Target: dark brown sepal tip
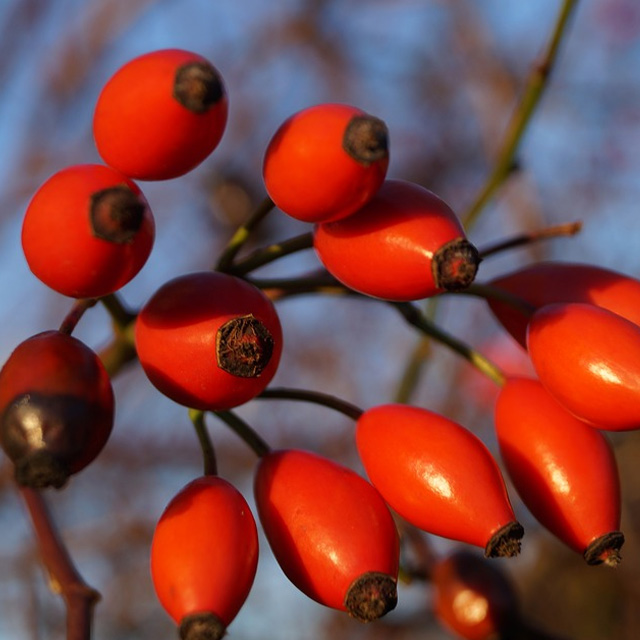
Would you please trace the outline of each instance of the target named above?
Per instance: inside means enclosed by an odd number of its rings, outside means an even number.
[[[16,482],[21,486],[28,487],[34,489],[42,489],[50,487],[57,489],[62,488],[66,483],[70,474],[68,467],[47,450],[42,449],[30,452],[15,462],[14,475]]]
[[[345,607],[350,616],[363,623],[375,621],[396,607],[397,603],[397,582],[389,575],[379,572],[368,572],[356,579],[349,588],[344,601]]]
[[[126,244],[131,242],[141,227],[143,222],[146,206],[139,196],[126,186],[120,185],[98,191],[93,194],[90,201],[90,223],[93,235],[98,238],[117,244]]]
[[[179,636],[181,640],[220,640],[226,634],[226,626],[216,615],[210,612],[202,612],[187,615],[183,618],[179,627]]]
[[[586,562],[590,565],[595,565],[604,564],[611,567],[617,567],[621,560],[620,550],[625,541],[623,533],[619,531],[614,531],[603,535],[597,538],[588,546],[583,555]]]
[[[270,361],[273,352],[274,342],[272,335],[262,322],[250,314],[232,319],[221,326],[216,334],[216,355],[218,366],[225,371],[238,377],[247,378],[259,377]]]
[[[484,556],[488,558],[501,557],[513,557],[519,555],[521,548],[521,540],[524,534],[524,530],[521,524],[516,521],[513,521],[497,530],[491,537],[485,548]]]
[[[437,288],[447,291],[457,291],[462,290],[470,286],[474,280],[481,260],[479,253],[475,246],[466,239],[461,237],[448,242],[435,252],[432,262],[433,278]]]
[[[369,115],[353,116],[347,126],[343,138],[343,148],[352,158],[361,164],[367,166],[375,162],[388,157],[388,130],[386,124],[381,120]]]
[[[173,97],[185,108],[197,114],[205,113],[225,96],[225,90],[221,79],[216,69],[209,63],[202,61],[193,61],[180,66],[176,71],[173,90]]]

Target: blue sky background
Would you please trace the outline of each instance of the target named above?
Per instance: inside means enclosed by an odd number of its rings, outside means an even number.
[[[29,271],[19,246],[22,215],[33,192],[50,174],[70,164],[100,161],[90,133],[93,108],[101,86],[119,66],[138,54],[167,46],[191,49],[209,58],[224,75],[230,98],[230,120],[222,142],[214,154],[189,175],[163,183],[140,183],[157,219],[157,241],[147,266],[122,292],[123,300],[137,309],[167,278],[210,267],[248,201],[259,202],[263,194],[260,172],[263,149],[280,123],[298,109],[320,102],[348,102],[385,119],[392,139],[390,176],[414,180],[441,194],[457,211],[464,212],[486,178],[501,135],[525,79],[545,43],[560,1],[297,0],[269,3],[252,0],[6,0],[0,6],[0,357],[2,362],[23,338],[58,325],[72,301],[46,289]],[[509,234],[574,220],[585,222],[582,234],[496,257],[482,265],[479,280],[540,258],[586,261],[640,276],[640,210],[640,5],[633,0],[583,0],[579,5],[548,90],[518,153],[522,168],[484,213],[471,238],[478,246]],[[199,457],[184,409],[159,396],[135,366],[113,381],[119,404],[115,434],[99,460],[50,502],[86,579],[104,594],[96,612],[96,639],[172,638],[172,626],[153,598],[144,554],[153,524],[172,495],[199,471]],[[352,301],[305,297],[279,306],[287,344],[275,384],[315,388],[344,397],[363,407],[390,400],[416,338],[389,310]],[[258,577],[249,601],[230,629],[233,639],[275,638],[290,639],[330,637],[448,638],[428,614],[429,589],[420,584],[402,588],[400,606],[379,626],[362,627],[313,604],[285,581],[264,543]],[[0,461],[0,638],[60,638],[63,616],[61,604],[48,592],[35,560],[29,526],[11,484],[8,465]],[[349,422],[323,408],[254,402],[239,410],[275,446],[299,446],[322,452],[357,467]],[[459,394],[463,368],[456,357],[437,348],[414,401],[457,418],[491,442],[490,412]],[[478,346],[496,339],[496,325],[480,300],[454,299],[441,305],[439,319],[451,331]],[[212,420],[222,470],[251,499],[252,454]],[[524,593],[532,592],[541,550],[556,546],[534,533],[528,551],[511,565]],[[97,306],[81,322],[75,334],[97,349],[109,338],[108,315]],[[590,599],[575,597],[576,615],[555,622],[558,633],[584,619],[586,640],[616,625],[603,613],[601,627],[588,615]],[[272,242],[308,230],[278,213],[260,230],[256,243]],[[266,275],[293,275],[318,266],[313,252],[305,252],[262,271]],[[640,551],[630,548],[624,558],[631,571],[640,561]],[[538,616],[543,608],[532,595],[531,611]],[[592,584],[579,565],[577,582]],[[230,191],[238,196],[233,206],[221,196]],[[448,542],[434,539],[436,549],[448,550]]]

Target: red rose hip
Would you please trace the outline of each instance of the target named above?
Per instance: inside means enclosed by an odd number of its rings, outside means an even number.
[[[31,272],[48,286],[62,294],[76,298],[96,298],[112,293],[128,283],[143,267],[152,249],[155,232],[154,220],[146,201],[136,184],[119,172],[106,166],[89,164],[72,166],[55,173],[37,190],[27,208],[22,227],[22,247]]]
[[[0,372],[0,441],[4,450],[14,463],[16,479],[19,484],[35,488],[53,487],[58,488],[65,484],[69,476],[78,472],[92,462],[106,444],[112,429],[114,417],[114,397],[109,377],[97,355],[83,343],[72,336],[56,331],[46,331],[24,341],[14,350]]]
[[[259,517],[275,557],[286,575],[303,593],[326,606],[347,612],[362,622],[374,621],[395,607],[397,598],[396,586],[399,560],[399,542],[396,527],[388,508],[375,488],[353,471],[319,455],[299,450],[272,451],[261,458],[254,480],[254,490]]]
[[[516,521],[499,467],[487,448],[475,435],[451,420],[422,408],[392,404],[374,407],[364,412],[356,424],[356,443],[360,457],[369,478],[388,504],[411,524],[431,533],[484,548],[486,556],[511,556],[519,553],[523,528]]]
[[[189,483],[169,503],[156,526],[151,547],[151,572],[155,591],[162,606],[180,627],[180,637],[184,640],[219,640],[244,603],[251,589],[257,568],[258,552],[258,540],[255,520],[245,499],[233,485],[218,476],[203,476]]]
[[[620,488],[616,463],[611,447],[603,434],[570,414],[546,391],[539,381],[526,378],[509,378],[500,392],[495,411],[495,426],[502,457],[510,477],[522,500],[539,522],[571,548],[584,555],[588,564],[617,564],[624,537],[618,530],[620,525]]]
[[[218,272],[197,272],[178,277],[162,285],[140,311],[135,327],[135,343],[140,362],[150,381],[164,394],[180,404],[200,410],[224,410],[243,404],[260,393],[275,375],[282,350],[282,331],[274,305],[259,289],[241,279]]]
[[[370,201],[356,212],[344,219],[317,225],[314,234],[314,247],[319,258],[327,270],[344,285],[356,291],[373,297],[396,301],[409,301],[429,297],[447,290],[458,290],[469,286],[474,280],[479,262],[478,252],[466,238],[462,225],[448,205],[432,192],[416,184],[395,180],[387,180]]]
[[[179,49],[165,49],[144,54],[128,62],[113,75],[101,91],[94,113],[93,130],[97,149],[104,161],[128,176],[142,180],[160,180],[174,178],[184,174],[196,167],[216,148],[223,134],[227,122],[228,102],[225,87],[218,71],[209,61],[195,53]]]
[[[266,189],[270,197],[281,210],[292,217],[307,222],[323,222],[340,219],[351,214],[370,200],[384,180],[389,162],[387,128],[382,121],[355,107],[341,104],[320,104],[303,110],[293,115],[282,124],[268,145],[263,162],[263,176]]]

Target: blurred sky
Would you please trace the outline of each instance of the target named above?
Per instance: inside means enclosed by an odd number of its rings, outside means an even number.
[[[217,151],[191,174],[169,182],[140,184],[157,218],[157,241],[148,265],[122,292],[123,299],[136,309],[167,279],[189,271],[209,268],[232,230],[231,214],[221,202],[219,186],[239,185],[254,203],[263,197],[260,171],[263,149],[280,123],[294,111],[319,102],[350,102],[386,120],[391,135],[391,176],[415,180],[440,193],[456,209],[464,212],[486,177],[501,134],[528,73],[544,45],[561,3],[557,1],[299,0],[4,0],[0,7],[0,359],[4,361],[16,344],[34,333],[58,325],[71,301],[49,290],[30,273],[20,248],[20,228],[25,208],[35,189],[52,173],[70,164],[100,161],[90,134],[93,107],[102,85],[118,67],[136,55],[158,48],[177,47],[197,51],[212,61],[225,78],[231,103],[228,129]],[[543,257],[594,262],[640,277],[640,211],[640,4],[635,0],[583,0],[579,5],[548,90],[518,154],[522,169],[484,214],[471,236],[478,246],[513,232],[581,219],[586,225],[581,235],[485,261],[479,280],[521,263]],[[416,337],[386,310],[373,313],[352,301],[303,298],[282,303],[281,312],[287,344],[276,383],[319,388],[366,406],[390,397]],[[281,621],[280,639],[313,638],[317,607],[284,581],[266,552],[248,608],[232,625],[232,638],[266,638],[265,631]],[[160,397],[135,368],[114,381],[119,402],[115,445],[151,434],[161,442],[171,442],[173,428],[186,429],[184,410]],[[246,418],[259,422],[276,443],[323,448],[326,434],[345,434],[344,420],[317,410],[251,406],[242,409]],[[478,344],[494,335],[495,325],[480,301],[454,300],[441,305],[448,327]],[[28,524],[16,517],[17,501],[6,490],[0,508],[0,562],[28,552]],[[146,479],[156,490],[126,507],[146,504],[152,518],[193,472],[189,466]],[[417,395],[421,402],[450,408],[458,403],[445,397],[454,374],[453,356],[437,354],[434,366],[445,366],[447,374],[429,375]],[[8,613],[23,593],[18,580],[0,581],[0,638],[20,638],[26,617]],[[78,490],[57,503],[67,525],[105,518],[106,508],[92,513]],[[90,310],[77,329],[77,335],[96,348],[109,338],[107,314],[98,308]],[[279,215],[262,230],[258,242],[272,242],[308,229]],[[318,266],[311,251],[265,270],[264,274],[291,275]],[[91,583],[99,589],[113,574],[83,547]],[[141,631],[116,630],[100,617],[102,602],[97,611],[100,638],[142,638]],[[420,611],[422,594],[408,590],[396,619]],[[323,422],[322,433],[302,430],[306,415]],[[89,493],[104,469],[76,483]],[[150,604],[132,626],[161,612]],[[30,638],[54,636],[32,629]],[[250,482],[244,477],[243,491],[249,498]]]

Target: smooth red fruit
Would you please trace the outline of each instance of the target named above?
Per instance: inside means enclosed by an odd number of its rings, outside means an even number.
[[[498,638],[519,637],[507,635],[519,627],[520,611],[520,602],[514,586],[503,570],[497,565],[465,549],[455,551],[448,556],[437,561],[432,571],[433,601],[433,610],[439,621],[459,636],[467,640],[494,640]]]
[[[405,405],[391,404],[374,407],[364,412],[356,424],[356,442],[361,460],[370,479],[388,504],[410,523],[430,533],[476,545],[484,549],[487,556],[518,554],[523,530],[516,521],[498,465],[487,448],[475,435],[451,420],[425,409]]]
[[[180,404],[202,410],[224,410],[243,404],[260,393],[275,375],[282,350],[282,330],[276,311],[270,300],[258,289],[244,280],[218,272],[197,272],[178,277],[162,285],[139,312],[135,330],[136,349],[142,366],[150,381],[164,394]]]
[[[467,240],[461,223],[447,204],[430,191],[416,184],[395,180],[387,180],[369,202],[356,212],[340,221],[316,225],[314,236],[314,247],[319,258],[330,273],[347,287],[369,296],[396,301],[407,301],[425,298],[445,291],[465,288],[474,280],[479,261],[478,252]]]
[[[27,262],[34,275],[51,288],[67,296],[78,298],[100,297],[114,292],[130,281],[144,265],[152,249],[155,231],[153,217],[146,201],[136,184],[114,169],[100,165],[88,164],[68,167],[51,176],[35,193],[27,208],[22,229],[22,245]]]
[[[239,491],[227,481],[217,476],[203,476],[187,484],[169,503],[156,526],[151,547],[151,574],[157,596],[163,607],[175,622],[181,625],[181,639],[188,640],[203,638],[214,640],[221,638],[247,598],[253,583],[257,567],[258,553],[258,540],[256,524],[247,502]]]
[[[587,303],[602,307],[618,314],[637,324],[640,324],[640,280],[596,265],[566,262],[540,262],[503,275],[489,282],[491,286],[501,289],[522,299],[538,308],[553,303]],[[522,346],[526,348],[526,331],[528,319],[524,314],[507,304],[496,299],[489,299],[488,303],[493,313],[503,326]]]
[[[532,316],[528,327],[527,340],[528,349],[536,374],[549,393],[575,416],[599,428],[617,431],[640,429],[640,327],[616,314],[597,306],[578,303],[557,304],[544,306]]]
[[[228,99],[222,79],[216,68],[203,57],[195,53],[178,49],[165,49],[144,54],[126,63],[106,83],[99,96],[94,113],[93,132],[98,151],[105,162],[131,177],[143,180],[162,180],[181,176],[200,164],[218,145],[226,126],[228,111]]]
[[[114,415],[114,397],[109,377],[97,355],[83,343],[72,336],[56,331],[46,331],[23,341],[12,353],[0,372],[0,438],[3,449],[15,465],[15,475],[19,484],[35,488],[63,486],[71,474],[75,474],[94,460],[106,443],[112,430]]]
[[[510,378],[502,388],[496,405],[495,416],[496,431],[503,461],[518,493],[533,515],[550,531],[570,547],[584,555],[590,564],[608,563],[613,564],[619,560],[618,550],[624,539],[618,531],[620,524],[620,489],[616,462],[610,446],[603,434],[568,413],[544,388],[537,380],[525,378]]]
[[[387,127],[382,121],[355,107],[341,104],[321,104],[303,110],[293,115],[282,124],[268,145],[263,162],[263,178],[268,195],[281,210],[294,218],[308,222],[336,220],[351,214],[370,200],[384,180],[389,162]]]
[[[254,488],[259,517],[269,543],[280,566],[293,584],[311,598],[329,607],[347,611],[354,617],[364,622],[376,619],[395,607],[397,598],[396,589],[399,559],[399,541],[395,524],[387,506],[374,487],[353,471],[321,456],[301,450],[281,450],[268,453],[261,459],[255,475]]]

